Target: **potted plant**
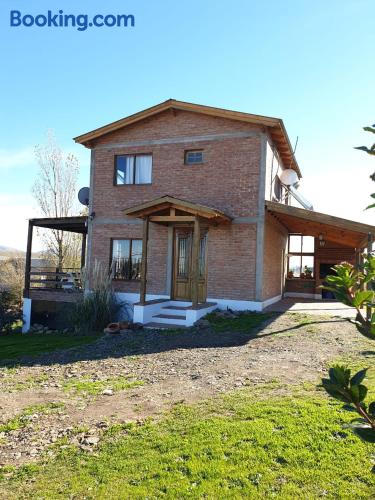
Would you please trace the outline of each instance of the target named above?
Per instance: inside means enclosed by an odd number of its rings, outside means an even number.
[[[305,266],[304,268],[304,272],[305,278],[310,279],[312,278],[312,273],[313,271],[311,267]]]
[[[292,270],[289,270],[287,274],[288,279],[289,278],[293,278],[294,276],[294,274]]]

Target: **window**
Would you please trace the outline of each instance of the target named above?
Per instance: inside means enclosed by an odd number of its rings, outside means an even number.
[[[198,151],[196,150],[192,150],[194,151],[186,151],[185,154],[185,164],[190,164],[188,165],[194,164],[198,164],[203,163],[203,152],[202,150]]]
[[[136,184],[151,184],[152,168],[152,155],[148,154],[149,155],[119,155],[115,157],[115,185]]]
[[[299,277],[312,278],[314,275],[314,237],[298,235],[289,235],[288,260],[288,277]]]
[[[121,239],[121,240],[112,240],[112,264],[114,279],[135,280],[140,279],[142,256],[142,239]]]

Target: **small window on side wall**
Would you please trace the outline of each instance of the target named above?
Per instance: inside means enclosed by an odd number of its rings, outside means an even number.
[[[203,150],[191,150],[189,151],[185,151],[185,164],[190,165],[198,164],[203,163]]]
[[[152,170],[152,154],[146,155],[119,155],[115,157],[115,185],[138,184],[151,184]]]
[[[142,258],[142,239],[119,239],[117,240],[112,240],[112,270],[114,279],[121,280],[136,280],[140,279]]]

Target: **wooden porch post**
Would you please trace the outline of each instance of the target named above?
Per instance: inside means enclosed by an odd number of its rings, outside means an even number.
[[[86,241],[87,237],[86,233],[84,233],[82,234],[81,253],[81,269],[85,266],[86,250]]]
[[[200,222],[198,216],[195,216],[194,225],[193,238],[192,261],[192,307],[195,308],[198,306],[198,291],[199,269],[199,257],[200,235]]]
[[[24,292],[24,297],[27,298],[29,297],[30,282],[31,262],[32,249],[33,229],[33,222],[29,219],[28,228],[27,247],[26,251],[25,264],[25,269]]]
[[[146,301],[146,294],[147,272],[147,248],[148,244],[149,222],[149,218],[150,217],[146,216],[143,222],[143,227],[142,250],[142,255],[141,272],[140,295],[140,305],[144,305]]]
[[[367,254],[368,253],[369,255],[372,251],[373,236],[372,233],[368,233]],[[366,309],[366,318],[369,322],[371,320],[372,312],[372,308],[371,306],[367,306]]]

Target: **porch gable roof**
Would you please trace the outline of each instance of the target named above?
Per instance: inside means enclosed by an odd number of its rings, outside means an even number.
[[[322,233],[325,239],[355,248],[366,248],[369,234],[375,237],[375,226],[370,225],[326,214],[305,209],[269,201],[265,202],[267,211],[273,215],[290,233],[297,233],[317,237]]]
[[[155,217],[154,222],[168,222],[167,217],[171,217],[170,221],[173,222],[172,215],[166,216],[159,216],[160,221],[156,219],[158,218],[157,213],[170,209],[174,209],[186,213],[191,214],[191,216],[198,216],[207,219],[211,222],[231,222],[231,217],[219,210],[203,205],[183,200],[167,195],[127,208],[122,211],[124,215],[140,218],[144,218],[148,216]],[[165,221],[161,220],[164,217]],[[175,216],[177,222],[177,216]]]

